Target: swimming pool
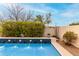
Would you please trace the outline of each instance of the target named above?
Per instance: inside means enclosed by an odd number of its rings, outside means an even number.
[[[60,56],[60,54],[59,53],[51,43],[25,43],[27,44],[23,43],[0,43],[0,56]]]

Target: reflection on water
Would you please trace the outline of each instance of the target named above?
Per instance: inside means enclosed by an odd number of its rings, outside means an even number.
[[[30,46],[26,47],[29,48],[30,48]]]
[[[4,50],[5,46],[0,46],[0,51]],[[1,56],[1,52],[0,54]]]
[[[4,48],[4,46],[0,46],[0,50],[2,48]]]
[[[43,49],[42,45],[40,48],[41,49]]]
[[[12,46],[12,48],[18,48],[18,46]]]
[[[40,46],[39,49],[44,49],[44,47]]]
[[[30,43],[29,43],[27,47],[27,44],[24,48],[24,49],[28,49],[31,48]]]

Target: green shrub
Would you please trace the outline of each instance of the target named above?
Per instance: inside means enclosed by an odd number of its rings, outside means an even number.
[[[75,41],[77,38],[77,34],[76,34],[73,32],[69,31],[67,32],[63,35],[64,41],[66,44],[71,45],[71,43],[75,42]]]
[[[3,22],[2,26],[3,30],[3,36],[17,37],[21,36],[21,34],[24,34],[24,36],[29,37],[39,37],[43,36],[44,30],[44,24],[43,24],[40,22],[35,22],[27,21],[29,22],[17,21],[18,22],[14,21],[5,21],[7,22]]]

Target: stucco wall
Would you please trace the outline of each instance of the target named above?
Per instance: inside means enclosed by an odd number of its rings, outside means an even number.
[[[51,36],[55,35],[55,27],[51,27],[49,26],[48,28],[48,26],[45,28],[44,35],[46,38],[48,35],[49,33],[50,35]]]
[[[78,38],[76,42],[72,44],[75,46],[79,48],[79,25],[75,25],[73,26],[69,26],[59,27],[58,31],[59,29],[58,35],[61,40],[63,40],[63,34],[68,31],[71,31],[77,34],[78,36]]]

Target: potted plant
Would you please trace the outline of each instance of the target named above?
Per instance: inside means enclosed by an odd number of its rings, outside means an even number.
[[[48,34],[47,34],[49,38],[50,36],[49,32]]]

